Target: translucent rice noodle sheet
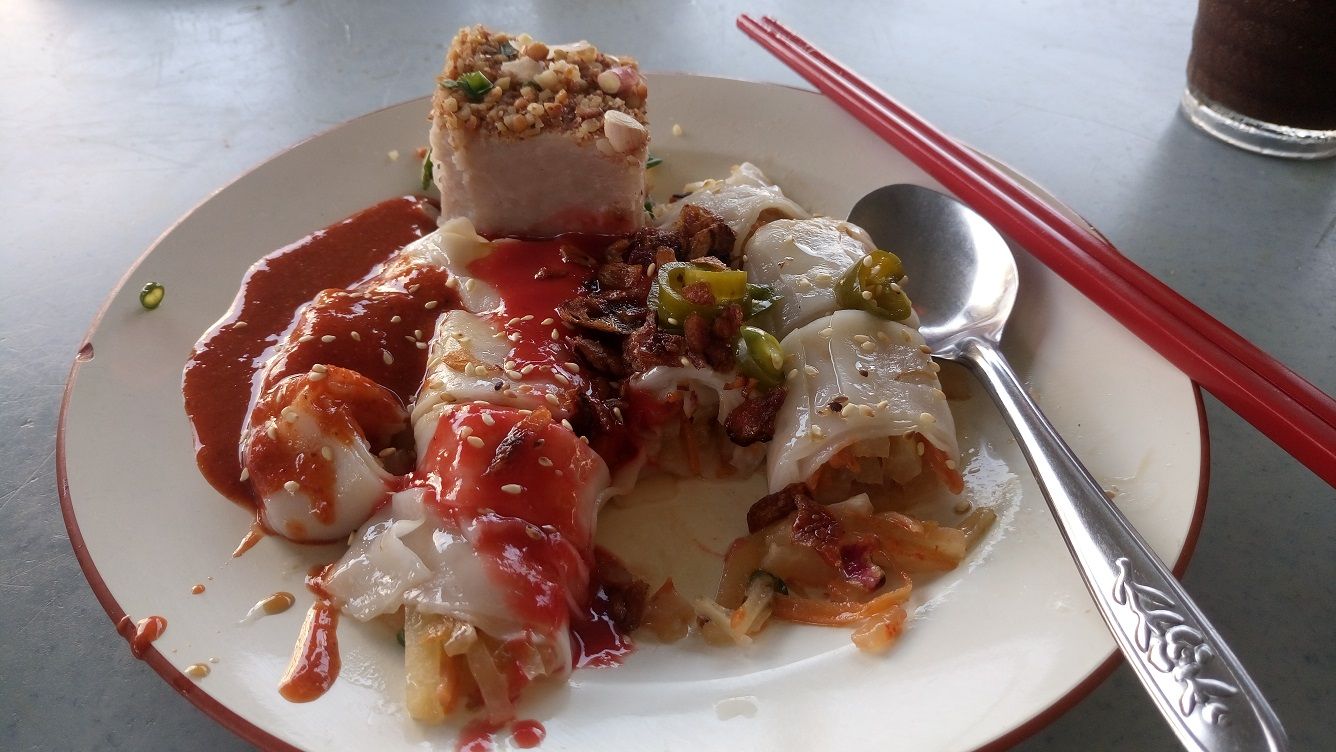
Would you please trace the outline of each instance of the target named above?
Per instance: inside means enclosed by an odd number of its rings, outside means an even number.
[[[397,397],[387,389],[348,369],[318,366],[323,370],[289,376],[264,392],[257,401],[241,443],[242,463],[260,500],[259,517],[271,531],[295,541],[314,542],[341,540],[363,523],[391,491],[395,479],[382,465],[371,445],[386,446],[393,436],[407,427],[407,416]]]
[[[781,343],[793,376],[786,384],[788,391],[767,456],[769,488],[773,493],[797,482],[814,483],[819,473],[842,473],[859,488],[843,484],[838,493],[881,488],[890,482],[904,485],[918,476],[926,464],[916,434],[931,444],[933,453],[941,452],[953,469],[959,458],[954,423],[933,362],[921,346],[925,343],[917,329],[861,311],[842,310],[814,321],[789,334]]]
[[[411,410],[415,428],[423,417],[440,405],[481,401],[498,405],[530,409],[544,407],[552,412],[558,421],[571,416],[578,403],[579,395],[569,379],[564,383],[556,380],[550,369],[537,368],[521,373],[506,365],[512,351],[512,343],[501,335],[501,330],[492,317],[451,309],[439,319],[433,337],[423,383]],[[418,436],[419,445],[423,444],[426,437]]]
[[[746,244],[744,267],[751,282],[770,286],[780,299],[776,304],[759,323],[780,338],[821,316],[829,315],[839,308],[836,289],[840,280],[853,264],[877,249],[871,237],[862,228],[844,221],[823,217],[797,220],[775,220],[760,227]],[[906,323],[911,326],[918,325],[915,319]]]
[[[735,234],[735,243],[733,251],[735,256],[741,252],[747,240],[758,225],[778,218],[805,218],[810,215],[800,206],[785,196],[780,188],[769,181],[755,165],[745,162],[732,168],[730,176],[723,180],[708,180],[686,185],[684,192],[690,194],[666,205],[664,213],[657,218],[660,226],[673,226],[684,204],[696,205],[718,214]]]
[[[724,422],[731,411],[744,401],[737,372],[726,373],[703,367],[687,366],[657,366],[629,380],[628,388],[640,397],[668,407],[648,440],[653,445],[646,453],[652,465],[672,473],[687,476],[719,477],[751,472],[764,460],[764,450],[761,444],[741,448],[730,441],[723,429]]]
[[[459,217],[445,221],[438,230],[424,236],[405,247],[400,254],[403,258],[445,269],[456,281],[460,303],[466,311],[483,312],[495,309],[500,305],[500,299],[495,289],[487,284],[472,278],[467,269],[472,262],[489,254],[493,247],[489,240],[478,235],[470,221],[465,218]]]
[[[349,551],[328,571],[324,586],[346,613],[362,621],[393,613],[402,606],[459,620],[499,641],[524,640],[537,650],[546,673],[563,674],[572,668],[568,629],[571,612],[584,608],[587,597],[595,520],[603,491],[609,486],[608,469],[600,458],[546,412],[470,405],[438,407],[428,419],[435,430],[421,452],[414,486],[399,493],[359,531]]]

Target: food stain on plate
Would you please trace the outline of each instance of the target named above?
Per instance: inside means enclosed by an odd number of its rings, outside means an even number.
[[[738,696],[724,699],[715,703],[714,710],[719,720],[724,721],[739,717],[750,718],[755,717],[758,710],[758,705],[755,696]]]

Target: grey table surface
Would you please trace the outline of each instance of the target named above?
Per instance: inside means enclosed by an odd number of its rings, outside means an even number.
[[[791,83],[799,80],[733,28],[739,11],[771,12],[833,51],[946,130],[1027,173],[1085,215],[1133,259],[1327,391],[1336,391],[1336,161],[1297,164],[1239,152],[1197,132],[1176,114],[1195,5],[1184,0],[936,0],[829,4],[796,2],[423,2],[379,5],[348,0],[153,2],[146,0],[3,0],[0,11],[0,318],[0,749],[241,749],[248,746],[188,704],[130,653],[93,597],[74,559],[57,504],[54,447],[59,400],[71,360],[92,317],[121,274],[166,227],[219,186],[289,145],[361,113],[428,93],[450,34],[475,20],[552,40],[590,38],[606,48],[634,52],[649,70],[681,70]],[[1212,477],[1205,523],[1185,582],[1240,654],[1284,721],[1297,749],[1330,749],[1336,734],[1333,669],[1336,658],[1336,493],[1208,395]],[[1173,750],[1174,742],[1125,666],[1070,711],[1016,748],[1020,750]]]

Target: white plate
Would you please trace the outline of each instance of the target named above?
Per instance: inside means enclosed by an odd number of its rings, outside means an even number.
[[[308,601],[300,580],[308,565],[333,559],[338,550],[266,540],[239,560],[229,557],[251,516],[216,494],[197,472],[178,384],[184,360],[195,339],[228,308],[243,273],[258,257],[379,200],[417,189],[416,148],[425,144],[425,101],[413,101],[359,118],[283,153],[214,195],[163,236],[125,277],[88,335],[94,357],[75,362],[62,413],[59,468],[64,513],[82,568],[112,619],[162,614],[170,626],[145,659],[186,697],[245,738],[267,748],[398,750],[450,742],[454,728],[422,728],[407,719],[402,704],[400,649],[385,631],[345,620],[339,631],[344,669],[332,691],[316,702],[298,706],[282,700],[276,690]],[[673,646],[643,645],[621,668],[577,671],[569,687],[540,692],[521,712],[547,725],[546,750],[865,748],[965,750],[1005,746],[1033,731],[1092,688],[1111,666],[1112,646],[1001,418],[977,389],[973,398],[955,403],[972,500],[997,509],[1001,523],[959,570],[921,585],[908,633],[888,656],[861,656],[843,630],[782,626],[767,631],[752,650],[715,649],[693,638]],[[1021,295],[1007,341],[1008,354],[1046,411],[1163,559],[1182,566],[1196,532],[1204,493],[1204,419],[1191,382],[1054,275],[1021,253]],[[757,163],[804,207],[841,217],[865,191],[892,182],[935,183],[820,95],[784,87],[686,75],[652,75],[653,151],[667,161],[654,171],[659,197],[746,158]],[[604,513],[602,539],[640,566],[659,568],[685,551],[702,561],[744,527],[740,512],[755,492],[737,486],[711,491],[648,489],[660,500]],[[247,625],[237,623],[253,603],[277,589],[300,594],[297,608]],[[156,312],[141,309],[136,291],[150,279],[166,284],[166,300]],[[184,677],[181,668],[213,657],[212,674],[199,681]],[[710,588],[709,577],[680,573],[688,587]]]

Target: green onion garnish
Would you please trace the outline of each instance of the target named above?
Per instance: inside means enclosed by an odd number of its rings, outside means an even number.
[[[162,284],[155,282],[148,282],[141,290],[139,296],[139,300],[144,309],[149,310],[153,310],[159,307],[165,295],[165,289]]]
[[[517,50],[508,40],[501,43],[499,50],[500,54],[508,59],[515,58],[519,52]]]
[[[430,148],[428,148],[424,157],[421,169],[421,187],[423,191],[430,190],[433,182],[434,170],[434,166],[432,160],[432,153]]]
[[[481,101],[482,97],[493,88],[493,84],[482,72],[473,71],[463,74],[453,81],[448,80],[441,82],[441,86],[447,89],[459,89],[464,91],[471,101]]]
[[[646,162],[646,169],[653,168],[663,163],[663,159],[650,154]]]

